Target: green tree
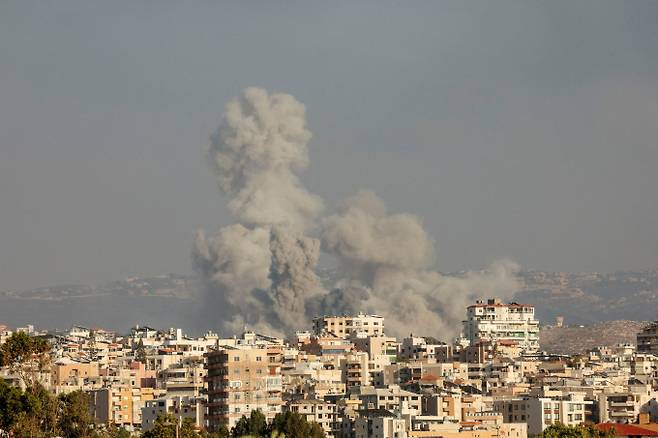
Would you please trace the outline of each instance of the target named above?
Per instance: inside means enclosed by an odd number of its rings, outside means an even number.
[[[58,400],[52,395],[41,385],[38,382],[30,391],[22,392],[22,410],[16,423],[10,432],[17,438],[28,437],[32,438],[49,437],[59,435],[58,414]]]
[[[22,332],[18,333],[13,333],[0,348],[0,365],[8,367],[12,373],[17,374],[27,389],[32,390],[39,382],[39,374],[44,371],[48,364],[50,358],[49,354],[50,348],[48,341],[42,338],[30,336],[25,333]]]
[[[163,415],[159,415],[154,422],[154,427],[150,430],[143,433],[141,438],[177,438],[199,438],[200,436],[192,419],[184,419],[181,421],[171,414],[167,414]]]
[[[615,436],[614,431],[601,431],[596,429],[591,425],[586,425],[568,426],[558,423],[550,426],[541,433],[535,436],[537,438],[611,438]]]
[[[209,432],[206,430],[202,430],[200,434],[201,438],[230,438],[230,433],[228,429],[225,425],[222,425],[217,431]]]
[[[22,391],[18,388],[12,385],[7,384],[4,379],[0,378],[0,430],[7,431],[11,431],[20,420],[25,409],[24,404],[24,399]]]
[[[91,413],[89,407],[89,396],[82,391],[75,391],[68,394],[64,394],[59,397],[60,401],[59,426],[62,433],[65,438],[89,438],[92,434],[92,422]]]
[[[315,422],[307,422],[306,418],[297,413],[285,412],[276,415],[270,426],[270,433],[280,435],[282,432],[286,438],[325,438],[325,433],[319,424]]]

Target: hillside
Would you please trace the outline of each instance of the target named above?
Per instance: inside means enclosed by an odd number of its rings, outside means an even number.
[[[545,326],[540,329],[540,345],[541,349],[550,353],[565,354],[581,353],[599,346],[609,346],[621,343],[636,344],[636,334],[648,323],[639,321],[623,320],[607,321],[585,326],[573,326],[565,327]]]

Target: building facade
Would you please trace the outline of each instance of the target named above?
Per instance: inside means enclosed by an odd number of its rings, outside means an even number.
[[[503,304],[499,299],[489,299],[486,303],[479,301],[467,307],[466,319],[463,323],[463,334],[472,346],[485,341],[497,342],[516,343],[524,353],[533,353],[539,350],[539,323],[535,318],[534,305],[513,303]]]
[[[326,316],[314,318],[313,323],[313,328],[316,335],[320,335],[324,333],[332,334],[337,337],[347,339],[362,336],[379,336],[384,334],[384,318],[377,315],[368,315],[360,313],[355,316]]]
[[[252,410],[260,410],[266,417],[268,421],[272,420],[277,413],[281,412],[282,399],[281,395],[282,387],[280,368],[269,363],[268,348],[223,348],[217,351],[209,352],[207,356],[208,427],[212,432],[225,424],[230,430],[243,415],[249,415]]]

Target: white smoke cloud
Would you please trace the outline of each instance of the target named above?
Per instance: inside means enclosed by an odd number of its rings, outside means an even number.
[[[193,251],[193,262],[205,285],[208,312],[219,319],[224,330],[240,331],[244,326],[277,334],[287,334],[306,327],[312,317],[319,314],[353,313],[359,311],[379,313],[386,318],[387,333],[405,335],[411,332],[448,338],[458,333],[466,305],[477,297],[491,296],[508,297],[517,289],[515,277],[516,264],[500,261],[483,272],[471,272],[458,276],[444,276],[430,269],[434,260],[434,244],[417,216],[407,214],[388,214],[384,202],[372,192],[363,190],[343,202],[335,213],[321,221],[317,219],[323,207],[322,201],[302,186],[296,173],[308,166],[307,144],[311,137],[306,125],[304,106],[289,94],[269,93],[259,88],[247,88],[241,97],[228,102],[219,130],[212,136],[208,155],[222,191],[229,196],[228,207],[240,223],[225,227],[209,238],[199,232]],[[315,271],[320,255],[320,240],[305,234],[319,222],[323,248],[338,259],[342,276],[329,293],[324,289]]]

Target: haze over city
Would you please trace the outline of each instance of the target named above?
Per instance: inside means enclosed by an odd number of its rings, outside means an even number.
[[[324,199],[326,213],[332,215],[340,201],[363,187],[379,194],[392,214],[407,212],[418,216],[436,248],[432,267],[442,272],[483,269],[496,260],[511,259],[524,268],[574,272],[654,269],[658,258],[658,174],[653,170],[658,160],[654,122],[658,117],[658,59],[655,55],[657,4],[652,1],[620,2],[596,1],[568,2],[533,3],[443,2],[407,5],[370,2],[324,5],[127,3],[96,3],[68,1],[49,4],[6,2],[0,12],[0,159],[0,290],[23,289],[62,284],[95,284],[137,275],[192,272],[190,254],[197,228],[211,232],[233,222],[203,154],[229,100],[251,86],[292,95],[306,106],[309,167],[298,174],[305,188]]]

